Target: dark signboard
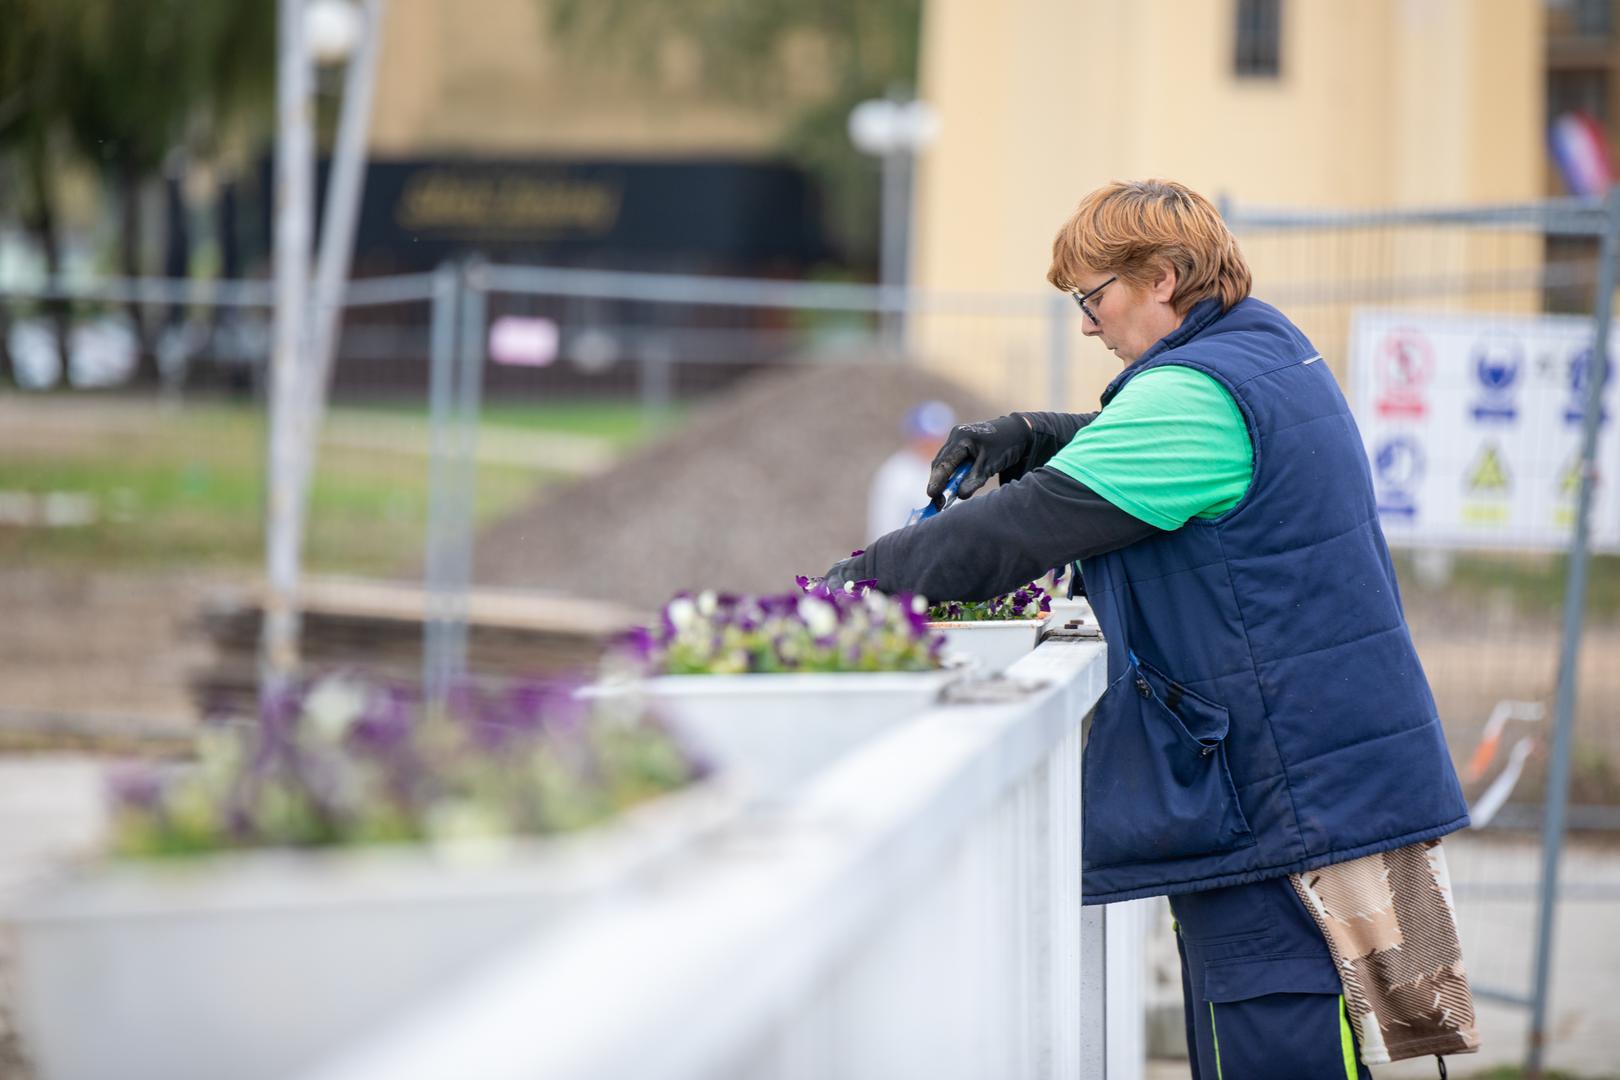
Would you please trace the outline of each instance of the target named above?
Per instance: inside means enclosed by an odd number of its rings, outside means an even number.
[[[503,261],[641,269],[789,273],[835,257],[826,247],[814,185],[802,170],[786,164],[726,160],[574,162],[459,159],[375,160],[369,166],[355,249],[357,275],[430,269],[444,260],[475,252]]]

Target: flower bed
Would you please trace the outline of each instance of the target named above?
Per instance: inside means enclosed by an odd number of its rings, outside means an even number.
[[[115,855],[150,856],[278,846],[302,847],[414,841],[444,842],[564,832],[592,824],[645,799],[679,788],[703,772],[655,718],[588,705],[574,695],[577,684],[558,682],[467,683],[451,689],[446,710],[426,709],[414,688],[336,674],[281,694],[265,709],[258,724],[205,730],[195,767],[128,766],[113,776]]]
[[[1004,670],[1035,647],[1052,609],[1052,600],[1045,587],[1038,580],[1006,594],[981,602],[952,601],[933,605],[927,610],[931,628],[945,636],[948,651],[970,657],[987,673],[994,674]]]
[[[1037,580],[1003,595],[979,602],[951,601],[931,605],[927,612],[931,625],[1000,621],[1042,620],[1051,612],[1052,598]]]
[[[723,768],[737,770],[763,800],[781,796],[865,739],[928,708],[957,673],[943,668],[944,639],[929,628],[925,605],[919,598],[886,596],[867,586],[834,593],[808,578],[800,578],[800,592],[769,596],[681,595],[670,601],[655,624],[631,634],[609,663],[615,678],[586,692],[588,696],[648,695]]]
[[[835,593],[813,578],[799,577],[799,592],[759,596],[740,596],[711,592],[678,595],[665,606],[657,624],[632,632],[619,655],[642,673],[662,675],[719,675],[801,673],[926,671],[941,667],[942,641],[930,631],[926,602],[908,595],[889,597],[863,583]]]
[[[619,703],[581,702],[567,685],[526,683],[457,689],[447,713],[435,714],[402,689],[333,678],[280,699],[257,726],[209,731],[195,767],[122,771],[113,793],[113,857],[43,885],[11,913],[18,944],[20,1026],[45,1076],[285,1076],[528,932],[555,925],[590,896],[624,884],[730,818],[737,803],[661,724]]]

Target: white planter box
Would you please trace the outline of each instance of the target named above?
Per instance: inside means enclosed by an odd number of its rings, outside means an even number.
[[[971,658],[977,664],[980,674],[998,674],[1035,648],[1044,627],[1049,624],[1046,618],[1007,620],[988,620],[972,622],[930,622],[930,629],[945,634],[947,651]]]
[[[1095,620],[1087,598],[1082,596],[1072,599],[1053,597],[1052,602],[1052,610],[1048,618],[1048,625],[1062,626],[1064,622],[1074,619],[1083,619],[1089,624],[1094,624]]]
[[[589,899],[631,884],[642,873],[729,820],[740,801],[723,785],[702,784],[635,807],[610,823],[564,837],[516,842],[507,848],[454,854],[413,846],[304,853],[285,850],[98,864],[40,887],[9,914],[17,943],[19,1027],[42,1080],[118,1077],[122,1080],[256,1080],[293,1074],[478,965],[508,942],[563,919]]]
[[[960,670],[921,672],[801,673],[661,676],[635,683],[586,687],[582,694],[640,693],[725,773],[733,775],[760,800],[778,798],[869,738],[932,707],[947,684],[961,676]]]

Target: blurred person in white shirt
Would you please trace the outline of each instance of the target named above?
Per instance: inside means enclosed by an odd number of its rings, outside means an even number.
[[[906,525],[911,512],[930,501],[926,492],[931,462],[955,422],[954,410],[942,401],[930,400],[917,405],[907,411],[902,427],[907,443],[883,462],[874,475],[869,492],[867,536],[868,541]]]

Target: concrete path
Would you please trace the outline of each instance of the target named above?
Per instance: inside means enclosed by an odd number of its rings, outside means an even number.
[[[51,755],[0,758],[0,914],[21,893],[62,861],[91,851],[105,829],[100,764],[89,757]],[[12,1024],[12,941],[0,925],[0,1080],[30,1080],[25,1056]]]
[[[1611,838],[1604,841],[1574,840],[1566,850],[1561,876],[1566,896],[1555,931],[1555,955],[1547,1066],[1585,1080],[1620,1079],[1620,843]],[[1445,840],[1457,901],[1465,961],[1475,988],[1493,987],[1527,996],[1531,987],[1536,911],[1534,886],[1539,874],[1540,846],[1527,836],[1465,833]],[[1529,1025],[1528,1010],[1479,998],[1475,999],[1482,1044],[1480,1053],[1447,1059],[1451,1077],[1460,1080],[1524,1063]],[[1174,942],[1167,914],[1148,947],[1149,987],[1157,987],[1160,1006],[1179,1010],[1180,993]],[[1379,1080],[1412,1080],[1439,1076],[1433,1057],[1397,1063],[1373,1070]],[[1183,1080],[1190,1075],[1185,1061],[1151,1061],[1146,1080]]]

